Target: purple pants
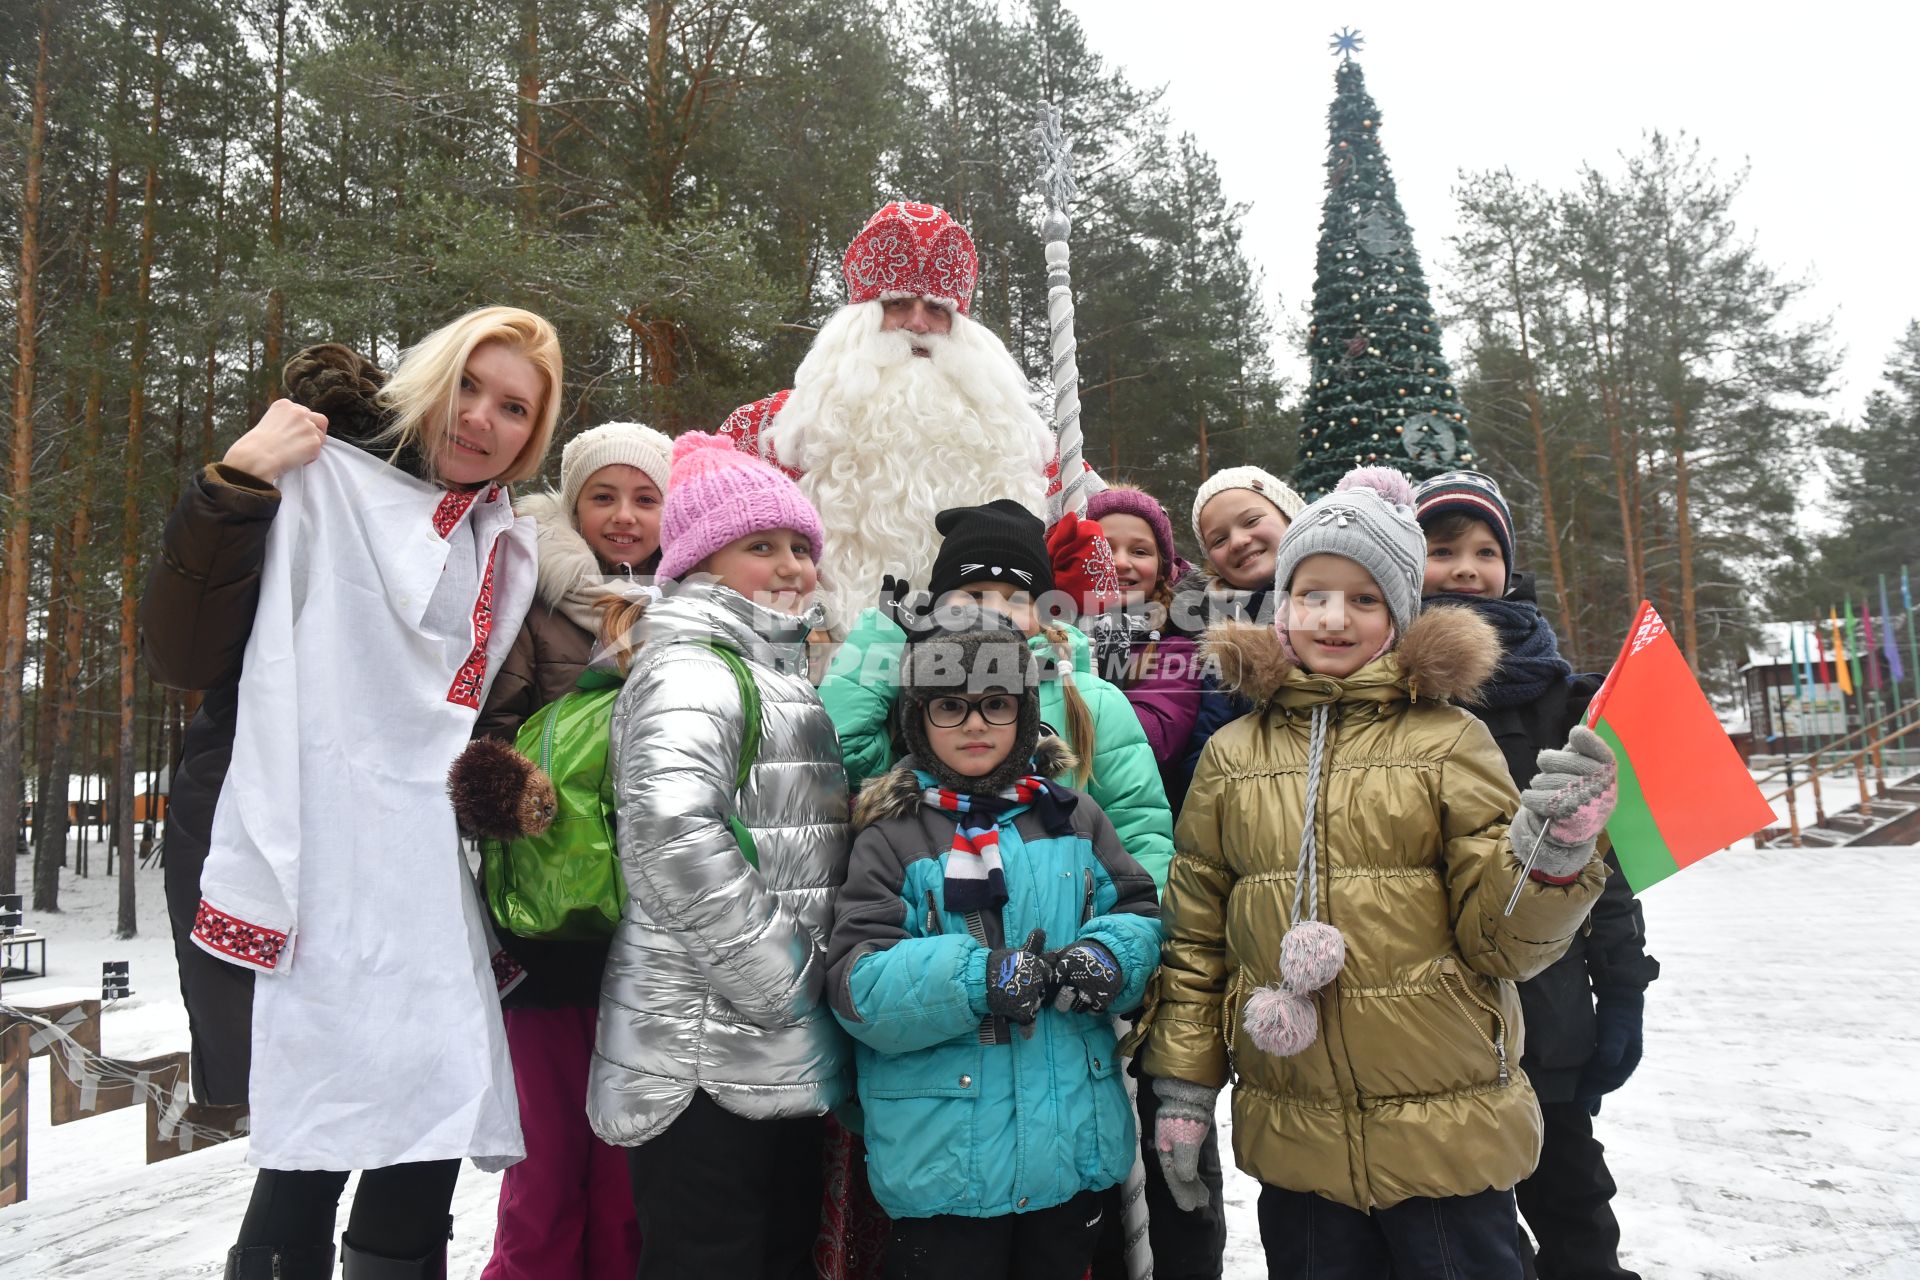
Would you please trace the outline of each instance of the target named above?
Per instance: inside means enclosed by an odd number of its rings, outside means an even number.
[[[527,1157],[506,1170],[502,1182],[493,1252],[481,1280],[598,1280],[602,1277],[632,1277],[637,1270],[641,1243],[623,1150],[598,1140],[586,1119],[585,1100],[597,1011],[585,1008],[508,1008],[504,1014]]]

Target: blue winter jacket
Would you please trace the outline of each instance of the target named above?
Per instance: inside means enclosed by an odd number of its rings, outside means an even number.
[[[856,838],[828,949],[828,986],[833,1010],[854,1040],[872,1192],[889,1215],[899,1218],[951,1215],[985,1218],[1044,1209],[1122,1181],[1134,1159],[1136,1131],[1110,1015],[1042,1010],[1029,1037],[986,1012],[986,962],[990,950],[1044,929],[1049,950],[1081,938],[1097,940],[1116,957],[1125,982],[1113,1013],[1136,1008],[1158,961],[1162,933],[1153,881],[1122,846],[1112,824],[1095,804],[1077,792],[1070,833],[1047,834],[1036,811],[1022,807],[1002,818],[998,843],[1010,900],[998,912],[957,914],[944,908],[945,867],[955,830],[954,815],[922,799],[924,781],[908,760],[862,790],[856,810]],[[1036,763],[1045,777],[1065,772],[1064,748],[1048,738]]]

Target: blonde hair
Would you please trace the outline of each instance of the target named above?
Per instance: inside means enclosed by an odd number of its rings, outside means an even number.
[[[644,595],[631,598],[618,595],[608,595],[593,606],[602,614],[598,637],[599,649],[610,657],[619,675],[623,678],[629,673],[633,659],[640,646],[636,634],[637,627],[652,599]]]
[[[1078,760],[1075,772],[1075,787],[1083,790],[1090,784],[1094,771],[1093,760],[1097,745],[1095,728],[1090,710],[1078,690],[1073,673],[1071,643],[1064,628],[1055,622],[1042,627],[1041,632],[1051,644],[1060,667],[1064,708],[1066,713],[1068,742]]]
[[[513,462],[494,479],[508,485],[538,475],[555,430],[560,408],[563,368],[559,339],[551,324],[538,315],[515,307],[491,306],[471,311],[426,336],[401,355],[387,383],[378,394],[380,403],[394,414],[393,422],[376,440],[396,454],[410,449],[420,457],[427,479],[439,482],[434,461],[450,434],[458,411],[460,379],[475,348],[496,341],[535,365],[547,385],[529,437]]]

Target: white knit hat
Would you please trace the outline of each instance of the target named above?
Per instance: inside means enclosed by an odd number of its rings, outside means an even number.
[[[1211,499],[1228,490],[1245,489],[1257,493],[1275,505],[1290,522],[1296,517],[1306,504],[1301,496],[1281,480],[1261,468],[1249,465],[1227,468],[1214,472],[1199,487],[1192,507],[1191,520],[1193,533],[1197,541],[1201,539],[1199,521],[1202,510]]]
[[[581,432],[566,443],[561,456],[561,496],[568,519],[573,518],[578,497],[589,477],[602,467],[621,463],[638,468],[652,480],[663,500],[668,491],[672,440],[663,433],[638,423],[612,421]]]

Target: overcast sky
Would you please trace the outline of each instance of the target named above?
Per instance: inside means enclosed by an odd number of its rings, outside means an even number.
[[[1729,176],[1745,161],[1752,171],[1734,215],[1775,269],[1811,282],[1809,317],[1830,318],[1834,339],[1847,350],[1836,405],[1856,411],[1909,319],[1920,318],[1920,168],[1913,135],[1920,118],[1920,9],[1910,3],[1724,4],[1685,0],[1580,4],[1286,0],[1070,0],[1096,49],[1140,85],[1164,85],[1175,128],[1189,130],[1217,160],[1229,199],[1250,202],[1246,248],[1290,311],[1309,301],[1335,59],[1327,51],[1329,36],[1343,26],[1359,28],[1366,42],[1359,59],[1383,118],[1382,139],[1423,260],[1444,304],[1457,172],[1502,167],[1554,189],[1570,184],[1583,160],[1603,168],[1651,129],[1694,133]],[[1289,346],[1280,367],[1300,384],[1306,365]]]

